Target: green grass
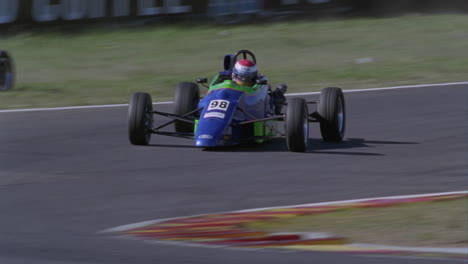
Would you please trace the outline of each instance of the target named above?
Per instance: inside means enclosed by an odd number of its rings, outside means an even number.
[[[253,229],[272,232],[330,232],[338,236],[342,236],[354,243],[370,243],[409,246],[433,246],[456,247],[468,247],[468,198],[454,200],[433,202],[423,202],[382,208],[346,209],[330,213],[289,218],[275,221],[254,223],[248,226]]]
[[[44,33],[28,33],[0,38],[0,48],[8,51],[14,56],[17,72],[17,85],[12,91],[0,93],[1,109],[14,108],[123,103],[127,103],[133,91],[147,91],[158,101],[171,99],[176,85],[180,81],[190,81],[198,77],[211,77],[222,68],[222,55],[242,49],[250,49],[257,54],[260,71],[269,76],[271,83],[286,82],[292,92],[316,91],[325,86],[338,86],[345,89],[378,87],[396,85],[460,81],[467,81],[468,58],[466,54],[468,47],[468,17],[461,15],[435,15],[429,16],[412,15],[395,18],[375,19],[353,19],[322,21],[301,21],[224,27],[203,25],[178,25],[136,29],[122,29],[118,30],[92,29],[78,34]],[[372,62],[360,64],[355,62],[361,58],[372,58]]]

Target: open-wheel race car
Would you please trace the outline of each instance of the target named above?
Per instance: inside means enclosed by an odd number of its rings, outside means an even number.
[[[13,88],[14,82],[14,75],[13,62],[11,57],[6,51],[0,50],[0,91],[5,91],[10,89]]]
[[[285,139],[289,151],[298,152],[306,152],[309,139],[309,122],[319,122],[321,134],[324,141],[329,142],[339,142],[343,140],[345,129],[345,100],[341,89],[334,87],[322,88],[319,101],[307,101],[303,98],[294,97],[287,100],[284,95],[287,85],[281,84],[273,91],[266,77],[255,71],[255,82],[250,85],[241,85],[235,82],[238,62],[242,60],[252,61],[256,65],[256,57],[251,51],[241,50],[236,53],[225,55],[224,60],[224,71],[219,72],[209,83],[207,78],[197,78],[196,83],[190,82],[181,82],[176,86],[173,113],[162,112],[154,109],[151,96],[147,93],[138,92],[133,94],[129,103],[128,120],[128,131],[131,144],[138,145],[148,145],[153,134],[193,139],[195,146],[209,149],[224,146],[236,145],[244,142],[261,143],[267,140],[279,138]],[[154,115],[164,116],[171,120],[154,127]],[[201,98],[198,83],[208,88],[207,95]],[[175,131],[162,131],[172,123],[175,127]],[[309,114],[309,104],[316,104],[316,110]]]

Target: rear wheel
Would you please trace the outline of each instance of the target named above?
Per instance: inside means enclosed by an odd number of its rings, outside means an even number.
[[[318,112],[321,117],[320,126],[321,134],[324,141],[329,142],[340,142],[343,140],[345,132],[346,117],[345,106],[345,101],[343,93],[340,88],[332,87],[328,87],[322,89],[320,97],[320,101],[318,107]]]
[[[188,82],[180,82],[176,88],[174,100],[174,113],[178,115],[184,115],[197,109],[200,98],[200,94],[198,85],[194,83]],[[182,121],[175,121],[175,128],[176,132],[183,133],[192,133],[194,130],[194,125],[190,123]]]
[[[128,118],[128,127],[129,139],[132,145],[148,145],[150,141],[151,137],[151,131],[153,123],[153,112],[152,100],[150,95],[146,93],[134,93],[131,98],[129,105]]]
[[[296,152],[305,152],[307,149],[309,133],[308,118],[308,110],[306,101],[302,98],[294,98],[288,101],[287,107],[285,124],[286,126],[286,140],[287,146],[289,151]]]
[[[14,85],[14,70],[12,58],[10,57],[8,53],[4,51],[0,51],[0,91],[5,91],[11,89]]]

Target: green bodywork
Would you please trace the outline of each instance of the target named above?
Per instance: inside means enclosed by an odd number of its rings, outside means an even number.
[[[199,121],[199,119],[196,119],[194,125],[194,135],[196,133]]]
[[[248,95],[253,95],[257,93],[258,89],[261,85],[260,84],[256,84],[250,87],[251,86],[246,86],[240,85],[235,82],[231,80],[226,80],[219,82],[219,74],[212,79],[212,81],[209,86],[208,93],[214,90],[221,89],[231,89],[243,92],[247,94]]]

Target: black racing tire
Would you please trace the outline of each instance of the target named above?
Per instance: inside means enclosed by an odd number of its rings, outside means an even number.
[[[6,91],[12,89],[14,85],[15,75],[13,61],[11,57],[6,51],[1,51],[0,49],[0,91]]]
[[[308,108],[305,99],[301,98],[293,98],[288,100],[285,120],[286,140],[287,146],[289,151],[294,152],[306,152],[309,139],[308,112]]]
[[[340,142],[344,139],[346,124],[346,120],[345,99],[343,93],[341,89],[336,87],[328,87],[321,90],[320,100],[318,106],[318,113],[321,117],[320,124],[320,128],[322,137],[325,142]]]
[[[129,105],[128,114],[128,132],[130,143],[134,145],[148,145],[150,141],[151,137],[151,131],[153,123],[153,108],[151,96],[147,93],[142,93],[138,92],[133,94],[130,101]]]
[[[184,115],[197,109],[200,99],[200,94],[198,85],[194,83],[190,82],[180,82],[176,88],[174,100],[174,113],[177,115]],[[183,133],[194,133],[194,124],[182,121],[175,121],[175,128],[176,132]]]

